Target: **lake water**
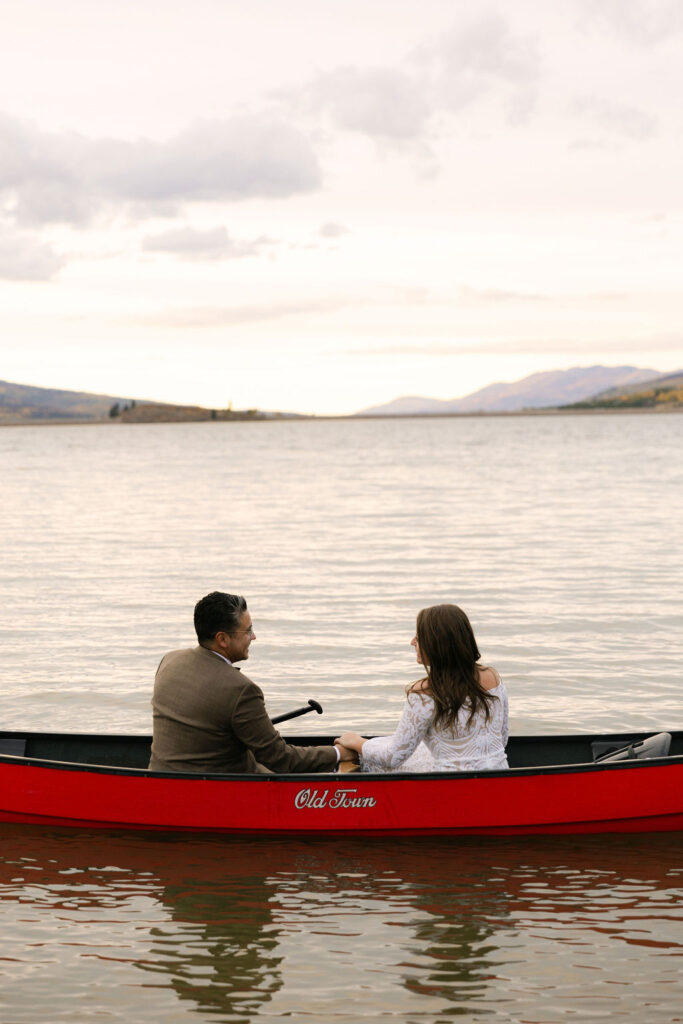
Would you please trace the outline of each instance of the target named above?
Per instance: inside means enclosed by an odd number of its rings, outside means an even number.
[[[301,719],[296,731],[389,731],[400,715],[405,685],[419,675],[409,643],[420,606],[452,600],[469,611],[485,660],[499,668],[510,693],[513,732],[683,728],[681,685],[683,657],[683,416],[647,415],[15,428],[0,429],[2,557],[0,564],[0,720],[6,728],[149,732],[151,687],[156,664],[165,650],[192,644],[192,605],[212,588],[245,593],[258,635],[246,671],[263,686],[273,715],[316,697],[326,714]],[[3,825],[0,832],[0,1020],[5,1024],[52,1021],[244,1021],[264,1018],[340,1022],[363,1020],[442,1022],[456,1017],[542,1024],[568,1020],[671,1021],[683,1019],[680,973],[683,845],[680,836],[515,840],[295,841],[101,835]]]

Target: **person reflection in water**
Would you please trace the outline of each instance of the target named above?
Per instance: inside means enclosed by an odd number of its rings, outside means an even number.
[[[417,662],[425,667],[426,675],[409,688],[402,718],[393,736],[365,739],[355,732],[346,732],[336,741],[360,753],[362,770],[366,772],[417,771],[471,771],[505,769],[508,765],[505,750],[509,732],[507,693],[496,669],[479,665],[480,655],[469,619],[463,610],[453,604],[443,604],[421,610],[418,615],[416,633],[411,642],[416,652]]]
[[[184,863],[181,870],[186,873],[180,884],[168,884],[161,896],[163,908],[171,916],[151,932],[152,954],[149,964],[139,965],[157,976],[166,975],[163,985],[169,984],[179,1000],[200,1013],[203,1019],[221,1021],[252,1020],[272,1000],[283,984],[280,966],[283,957],[277,954],[280,930],[274,923],[271,904],[272,890],[261,867],[259,850],[250,847],[251,862],[237,850],[227,854],[217,846],[198,844],[199,859],[194,863]]]

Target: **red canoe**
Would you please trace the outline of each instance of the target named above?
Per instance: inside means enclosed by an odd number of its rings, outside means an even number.
[[[265,833],[331,834],[337,832],[377,834],[515,834],[683,831],[683,732],[673,732],[669,756],[594,763],[594,755],[643,740],[648,733],[511,737],[508,746],[509,770],[473,773],[393,774],[205,775],[154,773],[146,770],[151,737],[0,732],[0,822],[26,823],[94,828],[185,830],[250,834]],[[329,736],[286,737],[299,745],[331,742]]]

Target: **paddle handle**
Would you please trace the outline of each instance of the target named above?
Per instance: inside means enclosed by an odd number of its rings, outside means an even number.
[[[307,706],[299,708],[290,712],[276,716],[271,719],[272,723],[275,724],[301,716],[310,713],[311,711],[315,711],[319,714],[323,713],[322,707],[317,701],[310,699],[308,702]]]

